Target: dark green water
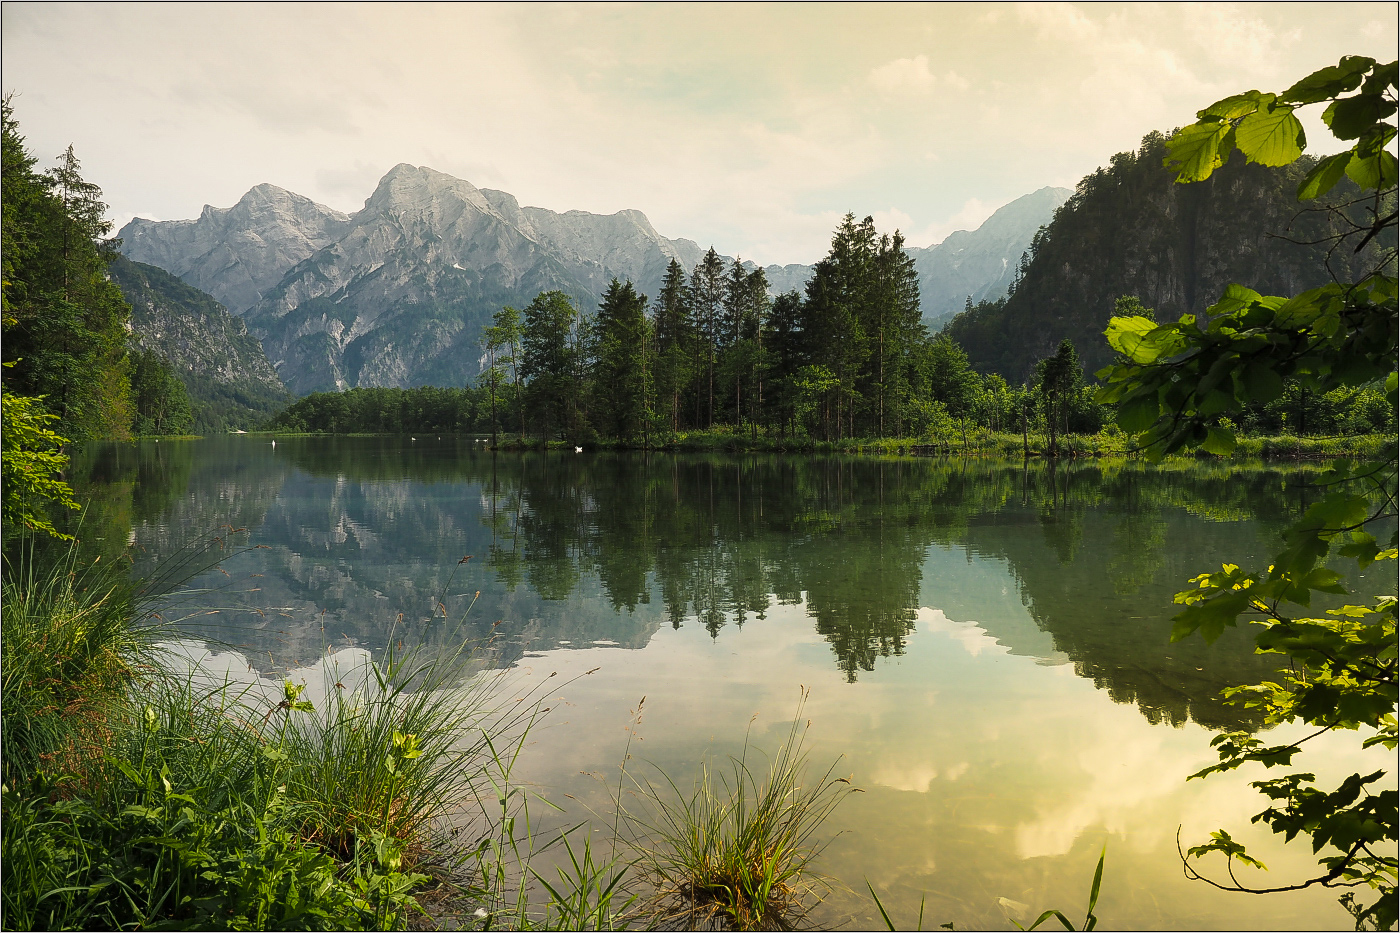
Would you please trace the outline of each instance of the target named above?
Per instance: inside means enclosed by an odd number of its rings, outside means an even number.
[[[1223,824],[1252,840],[1247,817],[1263,807],[1243,775],[1185,783],[1185,776],[1211,760],[1210,729],[1254,724],[1217,698],[1221,687],[1263,679],[1271,670],[1241,631],[1216,642],[1167,643],[1172,593],[1224,560],[1256,565],[1275,549],[1279,531],[1308,499],[1297,468],[1201,466],[1156,469],[1129,462],[1040,463],[845,457],[487,453],[469,439],[403,439],[218,439],[93,449],[75,467],[75,484],[94,501],[83,530],[89,544],[112,552],[134,543],[139,571],[171,564],[188,542],[228,525],[247,530],[224,538],[253,544],[192,584],[212,590],[172,609],[190,633],[239,647],[258,670],[276,674],[348,644],[378,650],[391,637],[430,643],[468,634],[489,643],[493,663],[516,666],[521,680],[601,669],[572,683],[525,755],[524,776],[555,803],[577,802],[568,819],[610,810],[596,774],[617,773],[631,709],[646,695],[640,751],[684,784],[704,754],[734,750],[749,727],[758,745],[775,746],[806,686],[814,759],[844,757],[840,769],[865,790],[838,810],[822,868],[857,893],[869,877],[896,918],[912,925],[925,895],[928,925],[1005,927],[1017,909],[1081,908],[1100,846],[1110,846],[1099,916],[1109,928],[1348,928],[1348,917],[1325,890],[1259,899],[1218,893],[1182,879],[1173,837],[1192,845]],[[876,919],[867,897],[837,892],[816,916],[821,923],[862,927]],[[1307,851],[1260,843],[1272,885],[1308,870]],[[1345,740],[1331,744],[1318,771],[1364,767]],[[1365,588],[1394,587],[1379,570]]]

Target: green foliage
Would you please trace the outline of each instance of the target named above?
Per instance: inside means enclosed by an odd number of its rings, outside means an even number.
[[[1194,578],[1195,588],[1178,594],[1173,641],[1199,631],[1209,642],[1245,615],[1263,626],[1256,638],[1259,653],[1282,655],[1289,662],[1280,679],[1226,691],[1232,701],[1263,712],[1267,725],[1300,721],[1318,730],[1287,745],[1275,745],[1247,732],[1227,731],[1213,741],[1220,760],[1192,777],[1235,769],[1247,763],[1289,768],[1307,741],[1335,729],[1364,730],[1363,746],[1396,747],[1397,599],[1386,595],[1371,605],[1343,605],[1316,617],[1298,616],[1288,605],[1311,609],[1314,594],[1347,594],[1343,576],[1326,564],[1331,556],[1363,566],[1397,557],[1395,531],[1384,545],[1373,535],[1396,515],[1396,449],[1391,443],[1380,458],[1358,464],[1339,459],[1318,481],[1321,496],[1283,533],[1283,547],[1266,570],[1249,572],[1232,563]],[[1233,284],[1202,320],[1189,314],[1161,326],[1141,315],[1114,318],[1106,333],[1121,360],[1100,373],[1108,382],[1099,398],[1119,405],[1118,421],[1153,460],[1188,447],[1229,454],[1237,445],[1231,418],[1286,395],[1288,380],[1315,394],[1383,387],[1390,409],[1396,407],[1397,297],[1394,247],[1387,245],[1377,266],[1354,282],[1333,282],[1290,297],[1269,297]],[[1251,92],[1226,99],[1199,113],[1200,121],[1172,138],[1167,162],[1182,183],[1208,179],[1234,145],[1251,160],[1277,165],[1297,158],[1303,143],[1292,109],[1330,100],[1322,118],[1338,139],[1357,140],[1349,152],[1320,163],[1299,185],[1299,198],[1318,197],[1340,181],[1340,164],[1359,166],[1349,177],[1364,189],[1371,218],[1336,236],[1334,246],[1358,250],[1379,234],[1394,235],[1395,160],[1381,148],[1394,137],[1396,66],[1349,56],[1276,96]],[[1358,924],[1389,928],[1397,920],[1397,798],[1383,771],[1351,775],[1334,789],[1318,788],[1314,774],[1301,772],[1252,784],[1273,803],[1254,818],[1288,839],[1308,835],[1323,873],[1301,882],[1261,890],[1236,881],[1233,862],[1263,868],[1223,829],[1182,855],[1190,877],[1205,878],[1188,862],[1214,852],[1225,855],[1230,882],[1209,882],[1229,890],[1280,891],[1315,885],[1371,889],[1379,896],[1368,904],[1349,891],[1341,900]]]
[[[1073,196],[1060,208],[1031,252],[1031,261],[1015,292],[1003,300],[983,303],[954,319],[945,330],[965,348],[978,371],[998,373],[1016,383],[1031,376],[1037,360],[1051,355],[1062,338],[1072,339],[1090,373],[1111,362],[1114,352],[1100,337],[1111,316],[1128,317],[1138,312],[1114,308],[1119,296],[1130,295],[1157,309],[1159,322],[1196,314],[1205,328],[1204,309],[1234,281],[1266,294],[1299,291],[1333,281],[1361,281],[1386,259],[1389,245],[1373,240],[1358,251],[1334,248],[1337,236],[1369,224],[1360,185],[1346,176],[1301,213],[1295,194],[1315,164],[1308,156],[1286,165],[1276,165],[1273,158],[1249,160],[1244,154],[1224,155],[1208,180],[1185,186],[1161,166],[1188,137],[1145,136],[1137,152],[1121,153],[1079,183]],[[1207,150],[1197,153],[1206,166],[1216,161]]]
[[[131,431],[137,435],[178,435],[188,433],[194,426],[189,397],[184,386],[172,371],[170,365],[159,355],[151,351],[137,350],[131,353],[131,383],[136,412]]]
[[[646,296],[637,294],[630,282],[624,285],[614,278],[602,299],[594,323],[592,373],[599,426],[606,435],[625,440],[641,440],[646,436],[651,423],[652,371],[648,352],[652,331],[646,316]]]
[[[479,789],[490,782],[496,742],[522,741],[539,708],[528,696],[496,705],[497,678],[479,676],[461,637],[444,653],[415,652],[333,669],[335,684],[315,705],[304,696],[304,684],[285,682],[278,694],[266,698],[259,688],[204,681],[199,670],[176,674],[176,662],[155,645],[168,629],[138,621],[146,616],[121,569],[83,560],[74,545],[63,562],[7,565],[3,595],[4,747],[3,908],[7,926],[25,929],[103,928],[398,929],[420,908],[412,894],[430,879],[418,869],[434,857],[461,858],[460,846],[444,852],[430,823],[475,801],[491,830]]]
[[[45,563],[29,540],[5,559],[1,590],[0,670],[3,674],[3,726],[0,730],[4,781],[22,780],[100,722],[107,708],[123,696],[139,665],[150,661],[153,630],[132,624],[133,589],[115,563],[85,560],[75,544],[66,545],[56,561]]]
[[[577,437],[580,429],[581,365],[585,357],[581,347],[580,315],[569,296],[559,290],[539,294],[523,312],[522,334],[521,375],[527,383],[524,403],[536,419],[543,439],[548,439],[561,429],[570,437]]]
[[[26,151],[7,96],[3,104],[3,208],[4,350],[6,386],[18,396],[43,396],[69,437],[127,436],[131,415],[126,365],[126,328],[131,310],[106,274],[112,248],[103,239],[110,231],[99,187],[82,179],[72,146],[60,157],[58,166],[43,173],[34,172],[35,158]]]
[[[352,856],[340,862],[298,832],[304,805],[288,792],[296,764],[274,737],[270,743],[195,695],[188,684],[173,683],[139,694],[130,714],[108,721],[107,755],[90,766],[83,780],[39,772],[4,789],[4,902],[7,924],[26,929],[177,927],[231,929],[393,929],[418,906],[409,892],[427,877],[402,870],[402,841],[370,830],[357,837]]]
[[[418,433],[490,430],[489,388],[461,389],[423,387],[414,389],[384,388],[357,388],[339,392],[313,393],[293,403],[270,420],[266,427],[270,430],[318,433]]]
[[[188,397],[192,418],[189,430],[203,435],[253,429],[291,401],[256,338],[248,333],[246,325],[210,296],[162,269],[116,255],[107,266],[110,275],[132,308],[133,392],[139,395],[135,365],[140,352],[149,351],[164,361]],[[132,429],[138,434],[181,432],[147,430],[138,425]],[[138,400],[135,408],[138,421],[147,413]]]
[[[46,511],[50,503],[60,508],[77,509],[70,486],[60,477],[69,459],[61,450],[68,441],[49,427],[58,417],[44,411],[41,398],[21,397],[0,386],[0,481],[3,485],[3,505],[0,517],[5,539],[25,530],[63,537],[54,527]]]

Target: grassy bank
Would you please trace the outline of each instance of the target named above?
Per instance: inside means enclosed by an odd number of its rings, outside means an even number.
[[[176,634],[152,618],[151,607],[120,567],[80,563],[76,549],[45,567],[29,548],[3,568],[3,907],[7,929],[131,928],[400,929],[423,910],[415,895],[450,884],[471,846],[440,835],[440,819],[499,778],[492,742],[526,731],[536,712],[528,697],[497,705],[492,676],[476,677],[467,651],[342,659],[313,698],[304,683],[213,679],[168,642]]]

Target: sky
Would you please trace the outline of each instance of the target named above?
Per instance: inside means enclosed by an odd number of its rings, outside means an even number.
[[[271,182],[348,213],[360,209],[382,175],[399,162],[428,166],[554,211],[641,209],[660,233],[765,264],[816,261],[843,214],[873,215],[880,230],[900,229],[911,246],[931,246],[956,229],[974,229],[999,206],[1046,185],[1069,187],[1153,130],[1169,131],[1220,97],[1251,88],[1276,92],[1346,54],[1396,58],[1396,3],[1022,4],[190,4],[5,2],[0,10],[4,92],[13,95],[15,118],[42,168],[72,143],[88,179],[103,187],[113,220],[194,218],[206,204],[227,208],[255,184]],[[1340,150],[1314,113],[1304,119],[1311,153]]]

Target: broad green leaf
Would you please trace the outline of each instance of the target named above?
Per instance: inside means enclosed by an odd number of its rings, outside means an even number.
[[[1352,156],[1352,152],[1346,151],[1323,159],[1310,171],[1298,188],[1297,196],[1299,200],[1310,200],[1325,194],[1333,188],[1342,177]]]
[[[1373,70],[1362,86],[1363,93],[1384,93],[1386,88],[1396,88],[1399,75],[1397,68],[1400,62],[1393,61],[1388,64],[1377,65]]]
[[[1322,113],[1322,119],[1338,139],[1356,139],[1378,122],[1396,112],[1396,103],[1378,94],[1361,94],[1335,101]]]
[[[1160,408],[1159,400],[1154,392],[1125,401],[1118,410],[1117,422],[1124,431],[1133,434],[1139,433],[1152,426],[1156,422]]]
[[[1208,309],[1208,314],[1213,318],[1228,314],[1232,314],[1247,307],[1260,300],[1261,296],[1258,292],[1237,284],[1230,284],[1226,288],[1224,293],[1219,301]]]
[[[1282,396],[1285,388],[1283,379],[1268,363],[1260,361],[1250,364],[1244,371],[1243,382],[1251,398],[1255,401],[1265,403],[1272,401]]]
[[[1366,130],[1353,147],[1352,151],[1357,155],[1363,157],[1370,157],[1385,149],[1397,135],[1396,127],[1386,123],[1380,123]]]
[[[1157,329],[1158,325],[1152,319],[1141,316],[1111,318],[1105,333],[1111,346],[1139,364],[1151,363],[1157,359],[1161,349],[1155,344],[1144,341],[1144,337]]]
[[[1201,122],[1183,128],[1166,142],[1170,153],[1164,160],[1164,166],[1178,170],[1177,182],[1184,183],[1206,180],[1222,163],[1221,144],[1226,134],[1232,128],[1228,122]]]
[[[1292,113],[1292,106],[1276,104],[1266,109],[1262,109],[1244,118],[1236,130],[1236,144],[1251,162],[1269,166],[1280,166],[1292,163],[1300,157],[1306,144],[1305,136],[1302,125]]]
[[[1212,390],[1206,394],[1204,399],[1197,407],[1196,415],[1206,418],[1226,412],[1238,411],[1239,407],[1232,393],[1228,391]]]
[[[1312,290],[1290,298],[1277,309],[1274,321],[1275,325],[1282,328],[1294,329],[1303,328],[1312,323],[1326,310],[1328,295]]]
[[[1227,456],[1235,450],[1237,443],[1233,431],[1223,427],[1216,426],[1209,428],[1207,438],[1202,446],[1207,452],[1218,455]]]
[[[1214,117],[1223,120],[1233,120],[1243,117],[1256,111],[1266,96],[1256,90],[1252,90],[1241,94],[1233,95],[1215,103],[1203,110],[1198,112],[1198,118],[1204,120],[1209,117]]]
[[[1300,80],[1282,94],[1280,100],[1297,104],[1316,103],[1356,89],[1361,83],[1362,77],[1375,64],[1375,60],[1360,56],[1349,56],[1341,59],[1338,65],[1325,67]]]
[[[1396,186],[1397,178],[1396,157],[1386,151],[1382,151],[1375,156],[1368,158],[1353,158],[1347,164],[1345,174],[1365,190],[1372,190]]]

